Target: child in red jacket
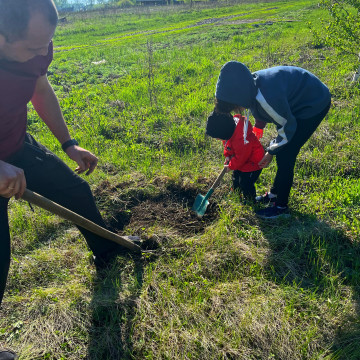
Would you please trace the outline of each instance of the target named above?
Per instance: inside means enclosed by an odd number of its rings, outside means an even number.
[[[248,120],[249,116],[245,117],[239,114],[233,116],[228,113],[222,113],[214,111],[210,115],[207,120],[206,129],[206,134],[214,138],[223,140],[224,146],[224,154],[226,158],[225,164],[227,164],[230,170],[233,170],[232,181],[233,179],[233,190],[239,189],[246,200],[255,201],[256,194],[255,183],[259,176],[262,170],[258,164],[263,159],[265,152],[263,147],[257,137],[253,132],[253,128],[251,124]]]

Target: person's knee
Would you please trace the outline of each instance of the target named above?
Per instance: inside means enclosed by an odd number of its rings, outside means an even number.
[[[73,188],[72,189],[72,196],[77,197],[77,196],[82,198],[87,197],[92,197],[92,192],[90,187],[88,183],[84,180],[80,182]]]
[[[291,171],[294,169],[296,161],[297,154],[293,156],[278,155],[276,158],[276,162],[279,169],[283,169],[287,171]]]

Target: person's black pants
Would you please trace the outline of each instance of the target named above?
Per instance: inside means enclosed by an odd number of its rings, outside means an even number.
[[[77,175],[62,161],[45,147],[35,141],[31,136],[27,134],[23,148],[9,159],[6,161],[9,163],[24,170],[28,189],[38,193],[51,200],[77,213],[103,227],[105,224],[97,208],[89,186],[86,181]],[[10,238],[9,231],[7,207],[9,199],[0,197],[0,305],[3,296],[10,263]],[[95,256],[101,256],[116,249],[118,245],[97,235],[96,235],[85,229],[79,227],[89,246]]]
[[[242,172],[238,170],[234,170],[232,175],[233,185],[233,190],[240,190],[246,200],[255,201],[256,193],[255,183],[259,177],[261,173],[262,169],[259,170],[251,172]]]
[[[276,205],[281,206],[287,206],[290,192],[293,183],[295,162],[298,154],[301,148],[311,136],[320,124],[328,112],[330,107],[330,103],[324,111],[312,118],[298,121],[298,125],[291,141],[282,147],[281,151],[276,156],[277,170],[273,185],[270,192],[277,195]]]

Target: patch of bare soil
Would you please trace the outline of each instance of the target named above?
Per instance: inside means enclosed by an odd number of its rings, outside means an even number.
[[[166,179],[156,179],[152,184],[145,183],[144,181],[113,184],[107,181],[102,182],[94,191],[95,196],[98,202],[105,213],[105,217],[113,231],[120,233],[130,229],[133,234],[141,235],[150,227],[154,226],[164,234],[185,237],[189,237],[204,232],[205,228],[210,224],[218,217],[219,209],[218,205],[215,199],[211,198],[209,205],[204,216],[200,218],[191,210],[196,197],[199,194],[206,195],[193,186],[185,186],[169,181]]]

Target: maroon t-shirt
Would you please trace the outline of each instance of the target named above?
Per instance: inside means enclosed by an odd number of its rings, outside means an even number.
[[[4,60],[0,60],[0,160],[4,160],[21,148],[25,137],[27,122],[27,105],[33,95],[38,78],[46,74],[49,65],[53,58],[53,47],[52,42],[49,45],[49,50],[47,56],[37,56],[30,60],[24,63]]]

